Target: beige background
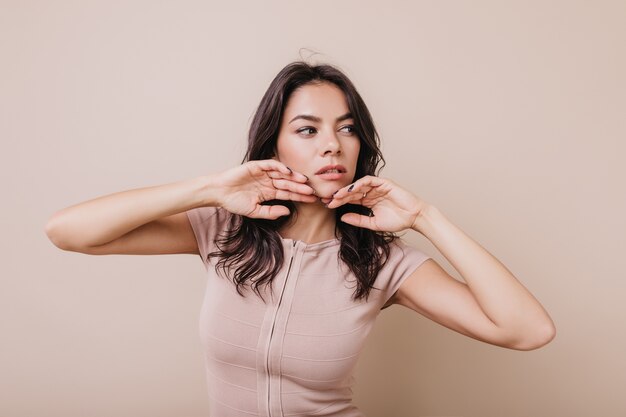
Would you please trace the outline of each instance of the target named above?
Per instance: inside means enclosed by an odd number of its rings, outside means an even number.
[[[544,305],[557,325],[557,337],[542,349],[526,352],[504,349],[460,335],[398,305],[382,312],[359,361],[354,401],[369,416],[560,417],[626,415],[623,390],[626,385],[625,225],[626,3],[622,1],[464,1],[421,2],[304,1],[222,2],[180,1],[0,1],[0,88],[3,196],[0,322],[0,416],[199,417],[209,414],[196,321],[204,288],[204,269],[198,256],[91,256],[58,250],[46,237],[43,225],[56,210],[100,195],[178,180],[230,168],[241,160],[252,115],[270,81],[284,65],[301,57],[337,65],[353,80],[368,105],[381,134],[387,165],[382,173],[433,204],[505,264]],[[454,277],[461,277],[427,239],[410,230],[404,239],[434,256]]]

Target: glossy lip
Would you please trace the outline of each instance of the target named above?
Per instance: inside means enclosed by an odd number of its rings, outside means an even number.
[[[337,180],[342,178],[346,173],[344,172],[340,172],[336,173],[331,173],[321,174],[317,174],[317,176],[325,180]]]
[[[319,169],[316,173],[316,175],[320,175],[321,172],[331,169],[336,169],[338,170],[342,172],[340,173],[346,173],[347,170],[346,169],[343,165],[338,164],[334,164],[332,165],[327,165]],[[326,175],[328,174],[323,174]]]

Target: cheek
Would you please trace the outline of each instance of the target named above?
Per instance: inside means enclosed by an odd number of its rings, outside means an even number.
[[[351,148],[351,152],[356,156],[357,158],[360,151],[361,145],[360,140],[356,140],[352,145]]]
[[[295,144],[292,146],[285,146],[285,145],[277,147],[280,157],[283,162],[288,161],[295,165],[296,164],[304,163],[311,160],[312,154],[315,150],[305,144],[301,144],[297,146]]]

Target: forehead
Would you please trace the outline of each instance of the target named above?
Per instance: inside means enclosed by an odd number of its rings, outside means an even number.
[[[347,101],[344,92],[338,87],[330,83],[323,83],[321,84],[308,84],[299,88],[292,93],[285,109],[285,113],[288,119],[298,114],[307,114],[316,115],[325,118],[334,118],[338,115],[346,113],[348,109]]]

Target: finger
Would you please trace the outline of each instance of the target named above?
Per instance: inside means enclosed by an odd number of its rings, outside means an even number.
[[[266,159],[262,160],[249,161],[254,164],[254,166],[263,171],[277,171],[282,173],[286,175],[291,175],[291,170],[284,164],[279,161],[272,159]]]
[[[285,206],[279,205],[257,205],[254,210],[248,217],[270,219],[276,219],[282,216],[289,215],[290,213],[289,209]]]
[[[275,199],[282,200],[288,200],[306,202],[316,202],[319,197],[312,195],[306,195],[291,191],[285,190],[276,190]]]
[[[384,184],[384,180],[379,177],[368,175],[359,179],[352,184],[342,188],[338,190],[334,197],[335,199],[342,198],[346,196],[358,195],[360,192],[361,198],[363,193],[371,191],[374,188]]]
[[[273,170],[269,171],[267,171],[266,174],[273,179],[278,178],[290,179],[295,181],[304,182],[302,183],[306,182],[310,179],[305,175],[296,171],[293,171],[293,173],[285,174],[281,171],[280,172]]]
[[[291,180],[285,179],[274,179],[272,182],[274,186],[277,190],[284,190],[306,195],[311,195],[315,193],[315,190],[311,187],[309,185],[297,183]]]
[[[375,220],[371,217],[362,215],[355,213],[347,213],[341,216],[340,220],[351,225],[358,227],[365,228],[373,230],[377,230],[375,224]]]
[[[308,181],[308,177],[301,173],[294,171],[283,163],[277,160],[271,159],[262,160],[256,161],[261,169],[267,173],[270,177],[275,178],[277,177],[282,178],[291,178],[298,181],[303,182]]]
[[[363,202],[366,198],[362,197],[364,193],[367,193],[367,197],[371,197],[370,192],[376,188],[369,186],[365,185],[361,185],[358,190],[353,189],[351,192],[344,192],[345,196],[339,196],[340,192],[335,193],[332,199],[328,204],[327,208],[335,208],[344,204],[351,202]]]

